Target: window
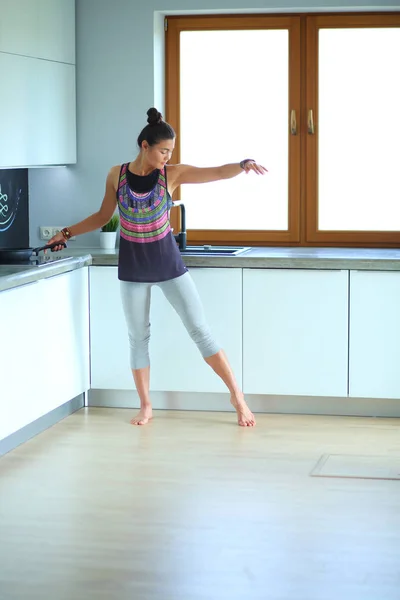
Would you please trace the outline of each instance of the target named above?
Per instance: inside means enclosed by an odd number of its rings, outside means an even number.
[[[395,15],[251,16],[169,17],[166,38],[166,117],[178,132],[174,161],[202,166],[212,166],[254,157],[270,171],[264,178],[251,175],[203,185],[185,185],[174,195],[187,205],[188,241],[195,243],[231,243],[299,245],[369,245],[392,246],[400,243],[400,186],[397,175],[400,159],[398,107],[400,103],[400,87],[397,64],[400,53],[400,15]]]

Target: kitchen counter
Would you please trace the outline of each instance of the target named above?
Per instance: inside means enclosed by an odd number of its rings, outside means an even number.
[[[184,256],[184,262],[189,267],[228,267],[251,268],[285,268],[308,269],[344,269],[367,270],[400,270],[400,249],[369,249],[347,248],[293,248],[262,247],[254,248],[243,254],[233,257],[222,256],[218,257],[204,256]],[[118,262],[118,249],[112,250],[104,250],[97,248],[74,249],[71,242],[67,251],[70,255],[79,256],[85,251],[92,256],[92,265],[103,266],[116,266]]]
[[[85,250],[80,248],[79,252],[75,251],[73,256],[64,260],[56,261],[40,265],[12,265],[0,265],[0,291],[7,290],[67,272],[79,269],[92,263],[92,256]],[[68,256],[73,254],[69,251]]]
[[[347,248],[290,248],[265,247],[253,248],[242,255],[231,257],[223,256],[219,257],[211,256],[184,256],[184,262],[189,267],[216,267],[301,269],[338,270],[400,271],[400,249],[369,249]],[[59,254],[71,257],[64,260],[38,266],[6,265],[0,265],[0,291],[23,285],[89,265],[102,266],[116,266],[118,262],[118,249],[110,250],[105,250],[98,248],[76,248],[71,241],[69,247]]]

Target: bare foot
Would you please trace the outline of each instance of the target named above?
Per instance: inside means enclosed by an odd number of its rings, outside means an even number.
[[[152,407],[150,406],[151,407],[147,407],[141,408],[141,409],[137,415],[130,421],[131,424],[136,425],[144,425],[148,423],[152,418]]]
[[[231,396],[231,403],[235,408],[237,413],[238,419],[238,426],[251,427],[255,426],[256,422],[255,418],[252,412],[251,412],[244,399],[244,395],[240,394],[239,396]]]

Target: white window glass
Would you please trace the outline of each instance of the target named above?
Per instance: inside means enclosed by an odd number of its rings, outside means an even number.
[[[288,30],[237,30],[231,31],[209,31],[181,32],[180,41],[180,123],[181,163],[202,167],[218,166],[228,163],[236,163],[245,158],[253,158],[267,168],[269,173],[264,176],[242,174],[235,178],[206,184],[182,186],[181,198],[187,206],[187,227],[191,229],[211,229],[288,230]]]
[[[383,231],[400,229],[400,189],[399,180],[400,146],[399,142],[400,126],[399,112],[400,102],[400,28],[367,28],[363,29],[322,29],[319,33],[319,122],[316,131],[318,135],[319,187],[319,230],[372,230]]]

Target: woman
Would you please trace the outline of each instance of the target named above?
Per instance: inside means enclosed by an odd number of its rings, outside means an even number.
[[[120,240],[118,273],[123,307],[128,330],[131,369],[141,404],[140,412],[130,421],[135,425],[145,425],[153,417],[149,393],[150,365],[148,347],[150,336],[149,318],[151,286],[158,285],[178,314],[204,359],[222,379],[230,391],[232,405],[236,408],[239,426],[255,426],[255,419],[246,403],[225,355],[214,339],[207,324],[201,302],[191,277],[182,259],[170,227],[169,214],[174,190],[181,184],[210,182],[234,177],[243,172],[253,171],[258,174],[264,174],[267,170],[250,159],[246,159],[239,164],[232,164],[211,168],[198,168],[188,165],[166,165],[170,159],[175,146],[175,132],[154,107],[148,110],[148,124],[138,136],[139,153],[134,161],[113,167],[108,174],[104,198],[99,211],[73,226],[65,228],[51,239],[49,243],[65,241],[72,237],[98,229],[110,220],[118,204],[120,215]]]

